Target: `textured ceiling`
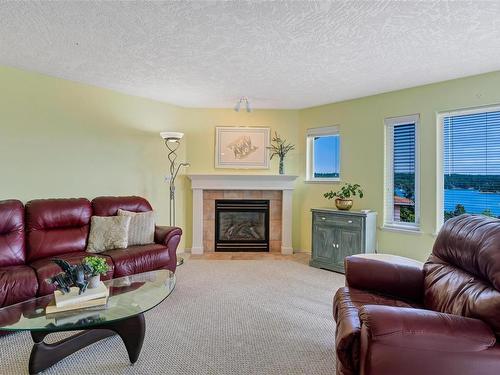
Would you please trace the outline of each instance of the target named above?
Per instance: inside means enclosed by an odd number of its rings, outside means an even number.
[[[267,2],[261,1],[231,2],[8,2],[0,0],[0,64],[32,70],[55,76],[190,107],[233,107],[238,96],[247,95],[255,108],[301,108],[500,69],[500,2],[462,1],[405,1]]]

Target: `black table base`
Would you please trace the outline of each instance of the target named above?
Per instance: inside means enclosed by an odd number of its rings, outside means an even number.
[[[32,331],[31,333],[34,343],[31,353],[29,363],[29,374],[36,374],[52,366],[64,358],[89,345],[108,337],[118,334],[123,341],[128,353],[129,357],[131,363],[135,363],[139,356],[142,347],[145,334],[145,320],[142,313],[136,316],[111,323],[93,326],[92,328],[62,340],[58,342],[49,344],[44,342],[44,337],[56,331]]]

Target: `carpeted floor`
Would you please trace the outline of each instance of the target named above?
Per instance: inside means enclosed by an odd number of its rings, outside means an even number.
[[[342,275],[289,261],[222,261],[190,260],[178,268],[176,290],[163,303],[146,314],[146,336],[141,354],[137,363],[131,367],[124,346],[119,337],[111,337],[73,354],[43,374],[73,374],[77,375],[100,374],[335,374],[334,335],[335,327],[332,315],[332,297],[336,289],[345,283]],[[27,373],[27,363],[31,347],[31,339],[27,332],[0,337],[0,374],[16,375]]]

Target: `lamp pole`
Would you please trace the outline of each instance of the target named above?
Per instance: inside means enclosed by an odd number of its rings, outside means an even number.
[[[168,157],[170,164],[169,170],[170,174],[169,187],[169,211],[170,226],[175,226],[176,219],[175,184],[175,180],[181,167],[185,167],[189,166],[189,163],[181,163],[177,165],[176,164],[177,155],[176,152],[180,144],[180,139],[165,139],[165,144],[168,150],[169,150]]]
[[[182,163],[176,164],[177,154],[176,152],[180,145],[180,141],[183,136],[183,133],[173,132],[162,132],[160,134],[164,140],[166,146],[169,151],[168,155],[168,159],[170,163],[169,170],[170,174],[169,183],[169,226],[176,226],[176,211],[175,188],[175,181],[179,171],[181,167],[185,167],[189,166],[189,163]],[[183,264],[183,258],[178,258],[177,265]]]

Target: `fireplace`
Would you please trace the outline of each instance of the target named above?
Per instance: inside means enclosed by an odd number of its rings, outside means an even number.
[[[269,251],[269,210],[270,204],[269,200],[255,200],[247,199],[243,200],[225,199],[217,199],[215,202],[215,251]]]
[[[191,181],[191,186],[193,195],[192,206],[192,245],[190,250],[193,255],[198,255],[215,251],[215,200],[223,199],[240,200],[248,199],[257,200],[269,200],[269,251],[286,255],[293,254],[292,239],[292,221],[293,191],[297,176],[282,175],[226,174],[192,174],[187,176]]]

